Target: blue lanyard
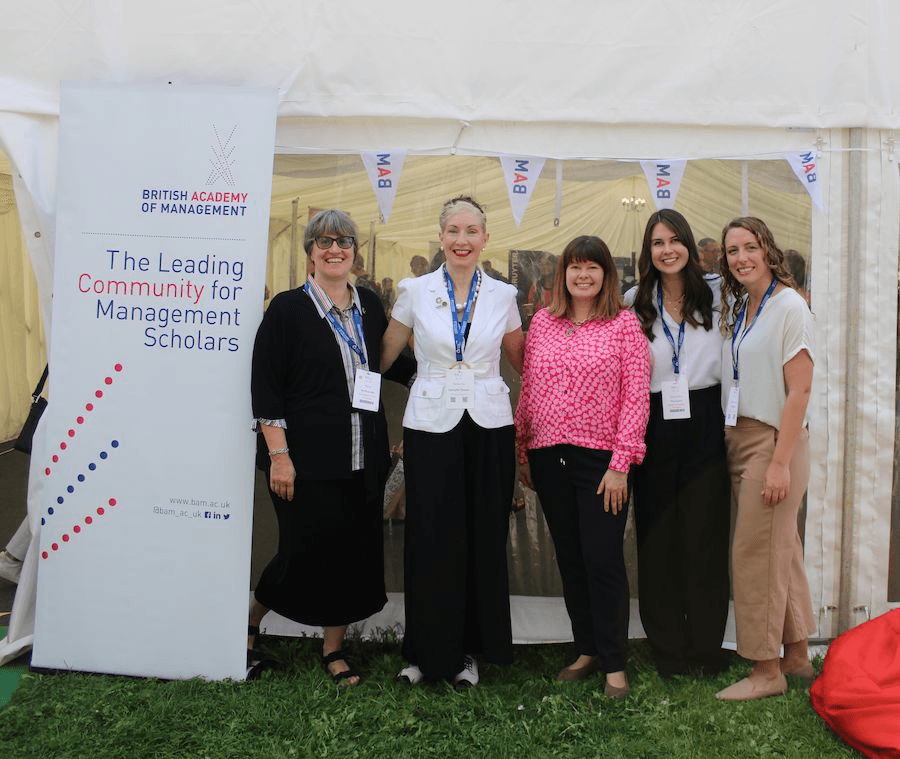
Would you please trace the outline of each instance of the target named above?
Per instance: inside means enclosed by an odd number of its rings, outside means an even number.
[[[657,283],[657,295],[658,307],[664,333],[673,350],[672,363],[675,375],[679,375],[680,371],[680,354],[683,344],[685,332],[685,321],[683,317],[680,323],[677,347],[673,336],[665,320],[663,307],[662,288],[661,283]]]
[[[746,300],[739,312],[734,327],[732,337],[732,344],[731,348],[733,365],[733,378],[736,383],[739,379],[739,371],[738,367],[740,346],[746,336],[754,326],[760,315],[765,305],[772,294],[778,282],[777,278],[773,276],[772,281],[768,287],[761,301],[753,320],[737,341],[737,339],[745,314],[747,306]]]
[[[327,310],[326,316],[334,329],[350,348],[359,358],[362,365],[366,365],[367,361],[364,351],[346,331],[340,321],[336,318],[331,310]],[[352,315],[357,334],[364,341],[361,319],[358,308],[352,308]],[[303,291],[309,295],[309,285],[308,283],[303,286]]]
[[[448,273],[445,264],[443,271],[451,306],[456,357],[457,362],[462,362],[466,331],[469,324],[472,308],[480,279],[480,272],[476,270],[473,275],[462,317],[457,314],[453,283]]]

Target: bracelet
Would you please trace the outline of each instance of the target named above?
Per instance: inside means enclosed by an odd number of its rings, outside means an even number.
[[[268,455],[271,457],[275,455],[281,454],[290,452],[288,447],[284,447],[277,449],[268,451]]]

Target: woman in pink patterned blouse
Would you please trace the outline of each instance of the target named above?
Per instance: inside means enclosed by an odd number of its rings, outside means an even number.
[[[625,663],[630,598],[624,563],[623,542],[629,492],[629,468],[643,459],[645,430],[649,413],[650,358],[648,344],[636,317],[623,307],[616,270],[608,246],[596,236],[581,236],[569,242],[558,263],[551,304],[534,315],[527,337],[522,389],[515,417],[521,482],[537,491],[554,542],[578,659],[557,674],[559,680],[580,680],[601,668],[606,674],[605,694],[623,700],[629,691]]]

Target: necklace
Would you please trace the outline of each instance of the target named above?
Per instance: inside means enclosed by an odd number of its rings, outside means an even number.
[[[570,320],[572,326],[571,326],[565,331],[566,336],[571,336],[579,327],[583,325],[589,321],[591,321],[590,317],[580,320]]]
[[[482,274],[480,270],[477,270],[476,275],[476,280],[475,291],[473,301],[477,300],[478,294],[481,286],[482,280]],[[462,311],[465,307],[465,303],[456,302],[455,304],[457,311]]]

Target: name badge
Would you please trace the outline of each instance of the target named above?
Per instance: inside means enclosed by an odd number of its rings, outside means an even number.
[[[474,407],[475,399],[475,374],[473,370],[458,366],[450,369],[447,374],[445,398],[446,408],[451,409],[469,409]]]
[[[663,418],[669,420],[690,418],[690,409],[689,390],[687,380],[683,375],[676,375],[675,379],[662,383],[662,396]]]
[[[725,426],[735,426],[737,422],[739,398],[739,385],[732,385],[729,395],[725,416]]]
[[[353,400],[352,401],[353,408],[370,411],[378,411],[380,402],[381,374],[372,372],[359,367],[356,372],[355,376]]]

